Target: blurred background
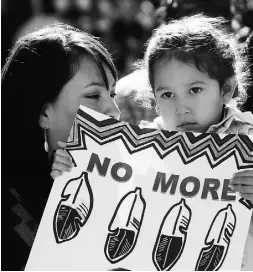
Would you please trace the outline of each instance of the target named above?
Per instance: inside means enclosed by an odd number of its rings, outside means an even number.
[[[156,115],[155,108],[149,109],[141,107],[138,102],[132,99],[134,92],[140,89],[148,88],[147,79],[146,74],[131,73],[133,70],[133,63],[138,59],[142,58],[144,50],[144,44],[150,36],[153,29],[169,19],[176,18],[199,12],[203,12],[211,16],[222,16],[228,19],[227,31],[234,34],[235,42],[239,48],[243,47],[246,40],[253,28],[253,0],[1,0],[1,6],[2,10],[1,14],[2,24],[2,55],[1,64],[3,65],[14,42],[21,36],[37,28],[56,21],[67,23],[100,37],[104,40],[115,61],[116,66],[119,72],[120,81],[117,87],[120,92],[117,101],[122,112],[121,117],[122,120],[138,125],[141,120],[153,120]],[[247,109],[252,111],[252,104]]]

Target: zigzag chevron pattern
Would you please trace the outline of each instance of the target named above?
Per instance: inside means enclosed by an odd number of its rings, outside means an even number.
[[[138,152],[145,149],[152,148],[156,151],[157,155],[162,159],[172,152],[177,151],[185,165],[203,156],[206,157],[209,163],[212,168],[216,167],[229,157],[234,156],[238,169],[253,168],[253,141],[248,135],[226,135],[220,136],[217,134],[196,134],[189,132],[184,133],[178,132],[160,131],[153,129],[142,129],[137,126],[132,125],[125,122],[121,122],[114,119],[107,119],[102,121],[98,121],[88,114],[79,110],[72,129],[67,148],[70,152],[72,150],[87,149],[85,142],[85,134],[101,145],[118,140],[121,140],[130,154]]]

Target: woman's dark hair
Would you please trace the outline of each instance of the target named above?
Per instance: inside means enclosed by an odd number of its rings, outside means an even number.
[[[240,69],[245,66],[244,60],[236,50],[230,37],[225,30],[226,21],[222,18],[212,18],[199,13],[198,15],[188,16],[177,20],[173,20],[166,24],[162,25],[154,31],[152,36],[148,41],[144,59],[146,68],[148,69],[150,83],[153,89],[154,85],[153,70],[154,64],[158,59],[166,57],[168,60],[172,59],[176,59],[183,62],[193,64],[201,71],[206,73],[212,78],[219,82],[220,87],[226,86],[225,84],[228,78],[235,77],[237,80],[238,87],[236,92],[237,100],[242,103],[246,97],[245,87],[247,83],[246,77],[247,69]]]
[[[108,89],[108,79],[103,64],[107,66],[111,72],[115,80],[117,79],[117,72],[110,55],[102,42],[97,38],[75,28],[64,24],[53,24],[45,27],[29,34],[19,39],[14,46],[10,54],[2,71],[2,173],[4,178],[4,182],[9,188],[16,187],[27,202],[30,200],[32,207],[36,206],[36,202],[41,196],[47,197],[51,186],[52,182],[49,178],[49,167],[48,156],[43,147],[44,139],[43,132],[39,124],[40,117],[46,104],[55,102],[63,86],[72,78],[79,68],[79,60],[84,55],[88,56],[94,60],[100,70],[106,86]]]

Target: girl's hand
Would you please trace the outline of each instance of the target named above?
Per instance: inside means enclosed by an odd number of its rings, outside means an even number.
[[[238,172],[235,173],[230,181],[231,188],[236,192],[239,192],[241,196],[242,197],[253,202],[253,169],[251,170],[246,170]]]
[[[60,141],[58,141],[57,144],[59,148],[59,149],[55,151],[53,155],[53,159],[52,170],[50,174],[53,179],[54,179],[62,175],[64,171],[69,173],[74,165],[72,161],[71,157],[67,151],[65,149],[66,145],[67,144]]]

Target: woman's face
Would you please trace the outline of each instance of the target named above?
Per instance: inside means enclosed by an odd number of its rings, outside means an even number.
[[[48,105],[46,112],[46,118],[48,130],[47,131],[47,135],[49,147],[49,154],[54,150],[58,149],[57,145],[57,141],[67,142],[68,136],[74,120],[74,118],[80,105],[83,105],[101,113],[119,120],[120,112],[114,100],[115,92],[115,81],[110,71],[106,65],[104,65],[109,84],[109,89],[107,89],[99,69],[95,62],[89,57],[84,56],[80,60],[80,68],[72,78],[71,80],[64,85],[55,103]]]

